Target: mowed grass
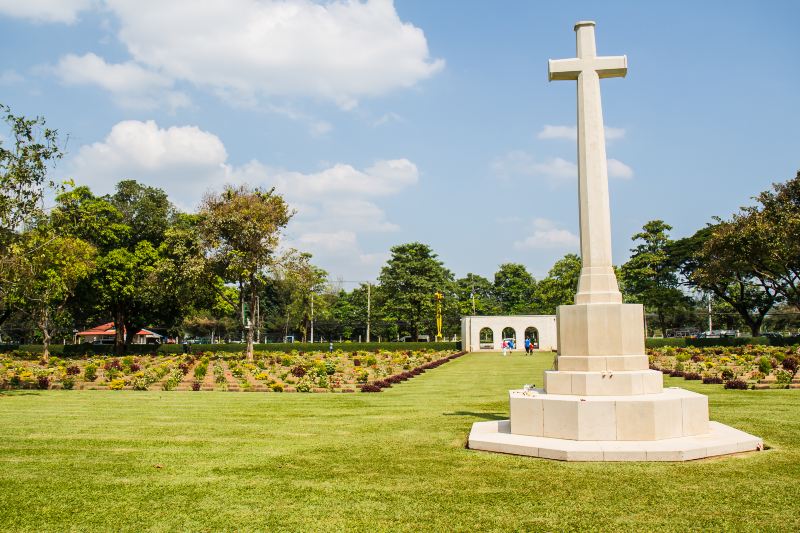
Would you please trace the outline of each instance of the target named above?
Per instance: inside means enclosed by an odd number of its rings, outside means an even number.
[[[508,417],[507,390],[531,382],[541,386],[541,372],[552,364],[552,353],[533,356],[470,354],[379,394],[298,394],[202,392],[24,391],[0,393],[0,531],[283,530],[442,531],[533,530],[800,530],[800,391],[731,391],[668,377],[667,383],[709,394],[712,418],[765,438],[769,451],[686,463],[567,463],[465,450],[466,437],[473,422]]]

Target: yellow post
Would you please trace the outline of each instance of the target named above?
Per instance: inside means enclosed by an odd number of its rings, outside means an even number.
[[[437,291],[435,294],[436,302],[436,318],[437,330],[436,341],[441,343],[442,339],[442,310],[441,303],[443,298],[443,294]]]

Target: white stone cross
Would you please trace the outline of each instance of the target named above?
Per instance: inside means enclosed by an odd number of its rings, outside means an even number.
[[[610,217],[606,152],[599,82],[599,78],[624,77],[627,72],[627,56],[597,57],[594,32],[595,22],[582,21],[575,25],[577,45],[577,58],[558,60],[549,60],[549,80],[578,80],[578,159],[580,234],[582,269],[575,300],[575,304],[602,303],[621,303],[621,296],[612,264]]]

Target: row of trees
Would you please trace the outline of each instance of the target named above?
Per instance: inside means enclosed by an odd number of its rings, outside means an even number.
[[[660,329],[665,333],[667,328],[680,326],[697,318],[699,300],[712,297],[716,302],[715,312],[729,325],[744,325],[754,337],[759,334],[768,314],[780,316],[775,325],[797,325],[800,308],[800,171],[796,177],[784,183],[775,184],[772,189],[757,196],[755,205],[745,207],[727,219],[716,217],[712,222],[689,237],[673,241],[669,236],[670,226],[659,220],[648,222],[634,238],[637,244],[630,259],[621,269],[623,286],[628,300],[642,303],[654,314]]]
[[[118,183],[112,195],[98,196],[86,187],[52,183],[47,170],[62,157],[56,132],[46,127],[44,120],[19,117],[2,107],[11,140],[7,147],[0,143],[0,329],[26,335],[35,330],[46,347],[54,337],[70,337],[74,330],[110,321],[115,325],[117,351],[122,352],[141,328],[150,327],[169,334],[245,340],[249,354],[256,339],[278,340],[292,333],[300,338],[389,339],[435,332],[434,293],[443,293],[444,335],[458,333],[460,316],[472,314],[552,314],[559,305],[572,303],[581,267],[580,258],[571,253],[556,262],[546,277],[537,281],[520,263],[501,264],[491,280],[473,273],[458,279],[425,243],[396,245],[376,284],[365,282],[347,291],[311,262],[311,255],[282,247],[280,237],[293,214],[278,192],[240,186],[207,195],[196,214],[179,213],[162,190],[127,180]],[[633,238],[632,256],[617,270],[626,301],[644,303],[654,325],[666,333],[667,328],[697,324],[703,318],[703,297],[714,295],[716,310],[728,325],[744,324],[757,336],[767,314],[777,308],[800,310],[800,174],[794,179],[760,195],[755,206],[744,208],[728,220],[717,219],[690,237],[672,241],[668,224],[658,220],[648,222]],[[43,199],[51,192],[53,207],[44,210]]]

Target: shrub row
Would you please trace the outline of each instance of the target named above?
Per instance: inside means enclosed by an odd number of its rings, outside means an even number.
[[[791,346],[800,344],[800,337],[797,336],[793,337],[776,338],[760,337],[742,337],[720,338],[650,338],[646,339],[646,348],[657,348],[669,346],[674,347],[721,347],[755,345],[780,346]]]
[[[409,371],[390,376],[384,379],[365,384],[360,388],[361,392],[381,392],[382,389],[391,387],[394,384],[400,383],[423,373],[428,369],[432,369],[459,357],[463,356],[467,352],[460,352],[449,356],[423,364]]]
[[[385,342],[355,343],[343,342],[333,344],[334,350],[353,351],[366,351],[381,350],[392,351],[421,350],[426,349],[439,351],[450,350],[461,350],[461,342]],[[50,354],[63,357],[91,355],[113,355],[114,346],[109,345],[78,344],[80,345],[50,345]],[[277,343],[255,344],[253,348],[257,351],[285,352],[298,351],[327,351],[330,343]],[[129,345],[126,353],[134,355],[163,355],[183,353],[183,344],[163,344],[161,345]],[[239,343],[228,344],[189,344],[190,353],[208,352],[213,353],[239,353],[245,351],[246,345]],[[13,351],[38,355],[42,353],[43,345],[24,345],[0,344],[0,353]]]

